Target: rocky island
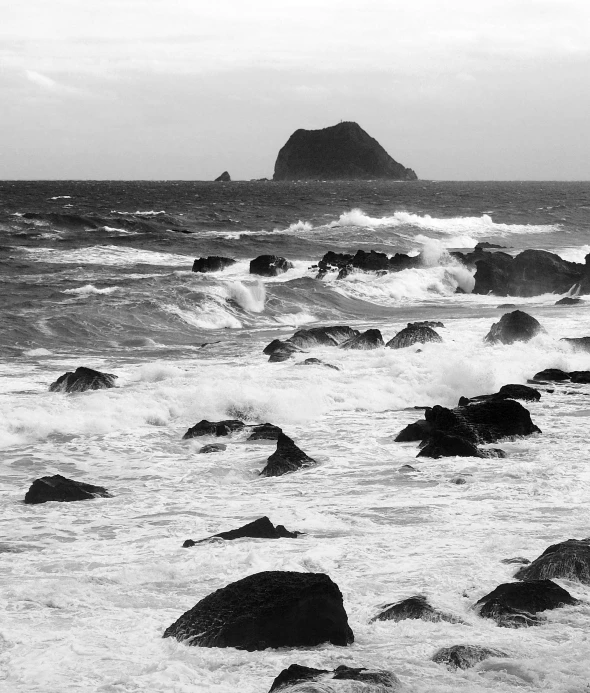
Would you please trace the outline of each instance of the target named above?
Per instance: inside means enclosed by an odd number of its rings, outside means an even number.
[[[337,125],[318,130],[297,129],[279,152],[275,165],[274,181],[293,180],[343,180],[366,179],[418,180],[415,172],[394,160],[378,142],[354,122],[342,122]]]

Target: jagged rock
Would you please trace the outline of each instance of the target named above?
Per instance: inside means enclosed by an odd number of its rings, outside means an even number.
[[[536,319],[524,312],[517,310],[510,313],[504,314],[498,323],[494,323],[489,332],[484,339],[484,342],[492,344],[500,343],[507,344],[512,344],[518,341],[526,342],[545,330]]]
[[[300,449],[295,444],[292,439],[281,432],[278,437],[276,451],[267,459],[267,464],[260,473],[261,476],[271,477],[272,476],[278,476],[295,471],[303,467],[307,467],[316,464],[315,460],[309,457]]]
[[[271,571],[255,574],[233,583],[205,597],[165,630],[163,638],[172,637],[191,646],[214,647],[233,647],[250,651],[284,647],[311,647],[327,642],[340,646],[351,644],[354,640],[343,604],[342,595],[337,585],[326,574]]]
[[[425,440],[432,434],[433,430],[432,425],[425,420],[421,420],[408,425],[395,437],[395,442],[412,442]]]
[[[278,440],[279,435],[282,433],[282,429],[270,423],[266,423],[252,427],[254,428],[247,440],[249,441],[262,440]]]
[[[474,666],[480,662],[491,657],[508,657],[509,655],[499,650],[479,646],[467,645],[456,645],[451,647],[439,649],[432,658],[433,661],[440,664],[444,664],[450,669],[468,669]]]
[[[182,439],[188,439],[206,435],[217,436],[226,436],[233,432],[241,430],[245,427],[244,423],[238,420],[226,420],[218,422],[210,422],[206,420],[202,420],[191,428],[190,427],[184,435]]]
[[[35,480],[30,487],[25,496],[24,501],[27,504],[38,504],[50,501],[68,502],[86,500],[92,499],[98,497],[111,497],[111,495],[105,488],[69,479],[60,475],[55,475],[51,476],[46,476]]]
[[[233,540],[241,538],[255,538],[268,539],[291,538],[295,538],[302,533],[297,531],[293,532],[288,531],[283,525],[274,526],[268,517],[264,516],[237,529],[222,532],[200,540],[195,541],[190,539],[186,540],[183,544],[183,548],[188,548],[200,543],[208,542],[213,539]]]
[[[430,327],[416,323],[409,323],[407,327],[398,332],[385,346],[395,349],[405,348],[417,343],[424,344],[430,342],[442,342],[442,339],[435,330]]]
[[[81,392],[89,390],[109,389],[115,387],[116,375],[101,372],[85,367],[79,367],[73,372],[67,372],[50,385],[49,391],[54,392]]]
[[[579,298],[568,297],[564,297],[556,301],[555,305],[574,305],[579,304],[585,302],[583,300]]]
[[[570,379],[572,383],[586,384],[590,383],[590,371],[575,371],[569,373]]]
[[[212,443],[214,444],[209,444],[202,447],[199,451],[200,454],[206,454],[225,451],[227,449],[227,445],[218,443]]]
[[[577,599],[573,598],[567,591],[550,580],[530,580],[525,582],[507,583],[501,584],[490,593],[481,598],[476,604],[479,609],[479,615],[485,618],[493,618],[501,627],[518,627],[536,625],[541,622],[541,618],[537,617],[538,613],[567,605],[575,605],[579,603]]]
[[[549,293],[565,294],[575,287],[579,288],[584,281],[587,273],[587,266],[579,263],[568,262],[557,255],[541,250],[525,250],[514,258],[504,253],[486,253],[484,257],[476,262],[475,284],[473,294],[493,294],[501,296],[516,296],[529,297]]]
[[[537,558],[533,562],[519,570],[514,576],[520,580],[549,580],[554,578],[571,580],[590,585],[590,538],[582,540],[571,539],[550,546]]]
[[[230,182],[231,180],[230,174],[226,171],[224,171],[220,176],[216,178],[214,182]]]
[[[565,381],[570,379],[570,374],[558,369],[546,369],[537,373],[533,376],[533,380],[560,381]]]
[[[530,560],[526,558],[522,557],[516,557],[512,558],[502,559],[500,562],[504,564],[530,564]]]
[[[472,443],[458,436],[445,434],[441,431],[435,431],[429,438],[416,457],[422,457],[437,458],[450,456],[473,457],[483,458],[492,457],[505,457],[505,453],[501,450],[496,449],[490,450],[482,450],[478,448]]]
[[[470,403],[482,401],[490,401],[506,399],[513,399],[527,401],[538,401],[541,397],[541,393],[537,390],[529,386],[518,384],[508,384],[501,387],[498,393],[487,395],[483,395],[469,398],[461,397],[459,401],[459,406],[464,406]]]
[[[273,180],[344,180],[380,178],[398,180],[417,180],[416,174],[392,159],[381,145],[354,122],[342,122],[337,125],[318,130],[297,129],[279,152],[275,165]]]
[[[384,342],[381,333],[378,329],[369,329],[363,333],[349,339],[340,344],[340,348],[347,350],[372,350],[383,346]]]
[[[423,327],[436,328],[444,328],[445,326],[443,322],[437,321],[419,321],[415,322],[411,322],[407,323],[407,328]]]
[[[321,670],[293,664],[279,674],[274,681],[269,691],[287,692],[290,690],[311,693],[330,693],[335,690],[344,693],[360,692],[365,693],[393,693],[401,690],[401,682],[393,673],[385,670],[380,670],[360,668],[353,668],[343,665],[338,666],[334,671]],[[361,686],[345,687],[330,685],[329,681],[349,681],[358,682]],[[315,682],[319,684],[317,688],[311,684]]]
[[[293,264],[284,258],[273,255],[261,255],[250,262],[249,274],[254,274],[262,276],[273,277],[283,273],[293,268]]]
[[[269,362],[282,362],[287,360],[292,357],[296,353],[301,352],[301,350],[293,344],[287,341],[283,341],[276,338],[263,349],[263,353],[269,355]]]
[[[571,345],[576,351],[590,352],[590,337],[583,337],[579,338],[563,338],[559,341],[564,341]]]
[[[369,622],[394,620],[393,621],[397,622],[408,619],[421,620],[435,622],[445,621],[453,623],[461,622],[461,620],[449,614],[444,613],[435,609],[430,605],[425,597],[421,595],[417,595],[389,605],[385,605],[384,610]]]
[[[234,259],[218,256],[210,256],[208,257],[195,259],[192,268],[192,272],[198,272],[203,273],[220,271],[236,263]]]
[[[286,341],[300,348],[312,347],[321,345],[332,346],[336,346],[347,340],[360,334],[358,330],[345,326],[334,326],[330,327],[319,327],[300,330]]]
[[[333,369],[338,371],[341,370],[337,366],[324,362],[319,359],[315,358],[308,358],[303,361],[295,364],[299,366],[304,365],[319,365]]]
[[[318,263],[319,272],[317,278],[322,279],[328,271],[340,270],[337,279],[343,279],[355,270],[367,272],[395,272],[414,267],[419,267],[422,263],[421,256],[410,256],[398,253],[390,257],[385,254],[373,250],[367,251],[360,249],[354,254],[336,253],[332,251],[327,252]]]

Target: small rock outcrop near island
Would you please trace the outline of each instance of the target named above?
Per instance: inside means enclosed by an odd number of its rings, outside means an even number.
[[[206,435],[213,436],[226,436],[236,431],[242,430],[246,424],[238,420],[226,420],[218,422],[210,422],[206,420],[202,420],[194,426],[188,429],[182,439],[189,439]]]
[[[273,277],[284,273],[293,268],[293,264],[284,258],[273,255],[263,255],[251,260],[249,268],[250,274],[255,274],[261,276]]]
[[[234,259],[221,256],[210,256],[208,257],[195,259],[192,268],[192,272],[199,273],[215,272],[223,270],[237,262]]]
[[[537,625],[543,621],[543,617],[536,616],[541,612],[569,605],[576,605],[580,602],[558,585],[550,580],[543,579],[512,583],[504,583],[480,599],[476,604],[480,617],[494,619],[499,626],[512,628],[525,627]]]
[[[111,494],[105,488],[77,481],[58,475],[53,475],[40,478],[35,480],[25,495],[24,502],[27,504],[38,504],[51,501],[68,502],[88,500],[100,497],[111,497]]]
[[[402,690],[402,685],[399,679],[391,671],[341,665],[332,671],[313,668],[296,664],[292,664],[278,675],[269,689],[269,693],[277,692],[300,691],[300,693],[330,693],[335,690],[344,693],[393,693]],[[351,687],[345,684],[339,685],[339,682],[351,682]],[[336,684],[329,684],[332,680]],[[315,683],[319,686],[311,685]]]
[[[581,540],[571,539],[550,546],[537,558],[527,565],[523,567],[515,574],[515,578],[521,580],[539,580],[564,579],[579,582],[590,586],[590,538]]]
[[[441,343],[443,341],[439,334],[430,326],[417,323],[409,323],[407,327],[398,332],[385,346],[395,349],[405,348],[417,343],[422,344],[430,342],[437,342]]]
[[[79,367],[73,372],[67,372],[50,385],[49,391],[54,392],[64,392],[68,393],[104,389],[114,388],[117,376],[109,373],[104,373],[85,367]]]
[[[397,622],[408,619],[421,620],[433,622],[437,622],[444,621],[452,623],[458,623],[462,620],[433,608],[423,595],[417,595],[383,607],[383,611],[371,619],[371,622],[380,621],[393,621]]]
[[[212,647],[233,647],[249,651],[286,647],[311,647],[328,642],[338,646],[348,646],[354,640],[339,588],[326,574],[283,571],[267,571],[255,574],[228,585],[205,597],[164,631],[163,638],[172,637],[191,646]]]
[[[504,314],[498,323],[492,324],[489,332],[484,339],[484,342],[491,344],[501,343],[510,345],[516,342],[526,342],[545,330],[536,319],[522,311],[517,310],[510,313]]]
[[[467,669],[471,668],[480,662],[492,657],[499,658],[505,658],[509,656],[508,654],[496,649],[489,648],[471,645],[457,645],[439,649],[433,656],[431,660],[437,663],[446,665],[450,669],[454,670],[459,669]]]
[[[229,171],[224,171],[221,175],[216,178],[214,182],[231,182],[231,178],[229,173],[227,172]]]
[[[354,122],[342,122],[336,125],[318,130],[296,130],[279,152],[275,165],[273,180],[277,181],[292,180],[345,180],[368,179],[417,180],[415,172],[394,160],[379,143]]]
[[[337,253],[329,250],[317,264],[318,270],[317,278],[322,279],[328,271],[339,271],[337,279],[343,279],[354,270],[366,272],[398,272],[402,270],[422,266],[422,256],[413,256],[397,253],[390,257],[383,253],[372,250],[368,251],[360,249],[355,254]]]
[[[237,529],[221,532],[206,538],[198,540],[187,539],[183,544],[183,548],[188,548],[198,544],[208,542],[215,539],[232,540],[243,538],[277,539],[282,538],[296,538],[302,533],[297,531],[291,532],[286,529],[283,525],[274,526],[268,517],[264,516]]]
[[[301,468],[315,465],[317,462],[308,456],[295,444],[293,440],[281,432],[278,436],[276,451],[267,459],[267,464],[260,473],[261,476],[269,477],[280,476],[284,474],[296,471]]]

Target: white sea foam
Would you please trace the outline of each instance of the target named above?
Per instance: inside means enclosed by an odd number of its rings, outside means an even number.
[[[58,196],[54,196],[48,199],[52,200],[67,199],[71,199],[72,196],[68,195],[62,195]]]
[[[120,287],[116,286],[106,287],[102,288],[98,288],[91,284],[88,284],[81,287],[70,289],[64,290],[63,293],[68,294],[83,295],[83,296],[92,294],[107,295],[114,293],[120,290]]]
[[[111,236],[131,236],[140,235],[139,232],[115,227],[111,227],[105,225],[105,226],[101,227],[101,230],[107,232]]]
[[[572,262],[583,263],[585,262],[585,258],[590,252],[590,245],[584,245],[582,246],[572,247],[560,249],[555,252],[561,257],[565,260]]]
[[[166,210],[156,211],[151,210],[149,211],[141,211],[131,212],[123,211],[111,210],[111,214],[123,215],[123,216],[127,215],[138,216],[147,216],[145,217],[156,216],[166,214]]]
[[[179,318],[185,323],[196,328],[208,330],[214,330],[227,328],[232,329],[238,329],[242,327],[242,323],[235,316],[213,301],[209,301],[206,306],[200,307],[194,310],[189,310],[181,308],[174,304],[163,304],[163,309]]]
[[[227,286],[227,291],[228,297],[240,305],[240,307],[249,312],[260,313],[264,310],[266,295],[266,291],[262,281],[258,281],[249,285],[242,282],[230,282]]]
[[[190,269],[194,258],[190,256],[109,245],[95,246],[70,250],[59,250],[48,248],[19,248],[22,252],[27,254],[28,259],[39,262],[62,264],[78,264],[123,266],[143,264],[171,266],[175,267],[184,266]]]

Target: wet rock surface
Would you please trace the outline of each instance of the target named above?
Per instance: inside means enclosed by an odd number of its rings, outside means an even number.
[[[454,623],[461,622],[461,619],[457,618],[452,615],[439,611],[431,606],[425,596],[421,595],[417,595],[383,607],[383,611],[370,620],[371,622],[380,621],[395,621],[397,622],[408,619],[421,620],[433,622],[437,622],[444,621]]]
[[[417,343],[423,344],[431,342],[441,342],[443,341],[439,334],[431,327],[421,324],[411,322],[408,326],[396,334],[385,346],[395,349],[405,348]]]
[[[265,477],[280,476],[284,474],[296,471],[301,468],[315,465],[317,462],[308,456],[295,444],[293,440],[281,432],[278,437],[276,451],[268,458],[267,463],[260,475]]]
[[[401,690],[401,682],[392,672],[358,667],[358,668],[341,665],[332,671],[317,669],[294,664],[281,672],[274,681],[269,692],[296,690],[309,693],[329,693],[341,691],[345,693],[381,693],[393,692]],[[358,682],[361,687],[352,687],[337,684],[345,681]],[[310,683],[309,687],[300,685]],[[317,687],[313,686],[313,682],[318,683]],[[336,680],[336,684],[329,683]]]
[[[376,329],[369,329],[363,333],[351,338],[340,344],[340,348],[347,350],[370,350],[379,348],[385,345],[380,330]]]
[[[236,263],[235,259],[219,256],[209,256],[207,257],[195,259],[192,268],[192,272],[201,273],[214,272],[221,271]]]
[[[510,313],[504,314],[498,323],[493,324],[489,332],[484,339],[485,343],[494,344],[500,343],[505,344],[512,344],[516,342],[526,342],[545,330],[540,323],[533,317],[522,311],[517,310]]]
[[[255,274],[261,276],[273,277],[284,273],[293,268],[293,264],[287,260],[285,258],[273,255],[263,255],[251,260],[249,268],[250,274]]]
[[[278,440],[279,435],[282,433],[282,429],[270,423],[265,423],[253,427],[252,432],[247,439],[248,441],[263,440]]]
[[[537,558],[527,565],[523,567],[515,574],[515,578],[522,580],[539,580],[564,579],[579,582],[590,585],[590,538],[581,540],[571,539],[550,546]]]
[[[25,495],[24,502],[27,504],[38,504],[51,501],[68,502],[88,500],[100,497],[111,497],[111,494],[105,488],[77,481],[58,475],[46,476],[35,480]]]
[[[480,662],[491,657],[503,658],[508,656],[505,652],[495,649],[471,645],[455,645],[455,646],[439,649],[432,658],[434,662],[445,665],[450,669],[467,669],[471,668]]]
[[[198,544],[208,542],[215,539],[232,540],[243,538],[278,539],[281,538],[296,538],[302,533],[297,531],[291,532],[286,529],[283,525],[274,526],[268,517],[265,516],[236,529],[222,532],[200,540],[187,539],[183,544],[183,548],[188,548]]]
[[[213,443],[204,446],[199,450],[199,454],[207,454],[226,451],[227,445],[219,443]]]
[[[188,429],[182,439],[189,439],[206,435],[213,436],[226,436],[236,431],[242,430],[246,424],[238,420],[225,420],[217,422],[211,422],[206,420],[202,420],[194,426]]]
[[[92,390],[107,389],[115,387],[116,375],[101,372],[85,367],[79,367],[73,372],[67,372],[50,385],[49,390],[52,392],[64,392],[68,393]]]

